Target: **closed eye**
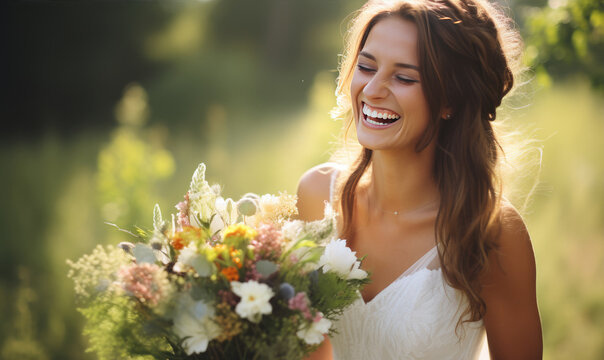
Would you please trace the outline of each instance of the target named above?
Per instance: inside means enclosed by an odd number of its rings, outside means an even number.
[[[404,84],[409,84],[418,83],[419,81],[414,79],[402,76],[395,76],[395,79],[400,82]],[[376,71],[375,69],[366,65],[361,64],[357,64],[357,68],[362,72],[365,73],[375,73]]]
[[[409,78],[400,76],[396,76],[396,79],[401,82],[407,84],[417,83],[420,81],[413,79]]]
[[[357,64],[357,68],[361,71],[367,73],[375,72],[376,71],[372,68],[365,65],[359,64]]]

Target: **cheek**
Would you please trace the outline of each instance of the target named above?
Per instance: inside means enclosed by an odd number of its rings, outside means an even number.
[[[414,113],[420,116],[424,116],[427,112],[428,107],[427,102],[420,87],[414,86],[414,88],[404,87],[400,88],[400,91],[395,92],[394,96],[396,97],[397,101],[401,107],[405,112]]]
[[[358,71],[355,71],[352,78],[350,88],[351,99],[354,107],[356,111],[358,97],[361,92],[363,88],[364,83],[362,79],[362,75],[359,74]]]

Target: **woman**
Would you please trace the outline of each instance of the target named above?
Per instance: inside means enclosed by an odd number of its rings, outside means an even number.
[[[339,77],[337,113],[345,120],[346,130],[354,128],[361,148],[357,158],[349,164],[326,163],[309,170],[301,179],[298,192],[300,217],[304,220],[321,219],[325,201],[333,202],[340,215],[340,235],[359,256],[365,256],[362,267],[371,273],[372,282],[364,288],[360,299],[348,309],[335,326],[338,333],[315,354],[314,358],[331,358],[344,359],[468,359],[477,356],[485,329],[491,359],[539,359],[542,353],[541,328],[535,293],[535,262],[529,236],[521,218],[513,207],[502,199],[497,169],[501,150],[491,123],[496,119],[496,109],[513,84],[512,64],[516,61],[520,42],[506,19],[488,3],[480,0],[371,1],[362,8],[353,22]]]

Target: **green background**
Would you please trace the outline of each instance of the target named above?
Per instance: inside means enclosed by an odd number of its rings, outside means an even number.
[[[9,1],[0,6],[1,39],[7,52],[1,57],[2,83],[0,174],[0,359],[95,359],[94,354],[85,353],[87,341],[81,334],[82,316],[78,314],[65,260],[79,258],[100,243],[112,244],[127,239],[105,221],[129,228],[133,225],[150,228],[153,203],[159,203],[164,213],[174,212],[173,206],[182,199],[197,163],[206,162],[209,181],[222,183],[224,195],[238,199],[244,192],[295,192],[298,179],[306,169],[329,158],[341,124],[330,119],[338,58],[349,14],[363,2],[346,0],[222,0],[200,1]],[[525,139],[534,139],[525,152],[508,154],[519,165],[506,177],[513,191],[510,196],[523,213],[533,239],[538,269],[538,297],[544,332],[545,359],[604,359],[604,160],[604,3],[600,0],[535,0],[506,3],[526,42],[525,64],[532,66],[525,83],[502,107],[498,118]]]

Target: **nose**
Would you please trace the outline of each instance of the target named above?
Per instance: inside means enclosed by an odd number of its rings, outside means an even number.
[[[363,93],[367,98],[380,99],[386,97],[388,91],[386,81],[388,81],[377,74],[375,74],[363,88]]]

